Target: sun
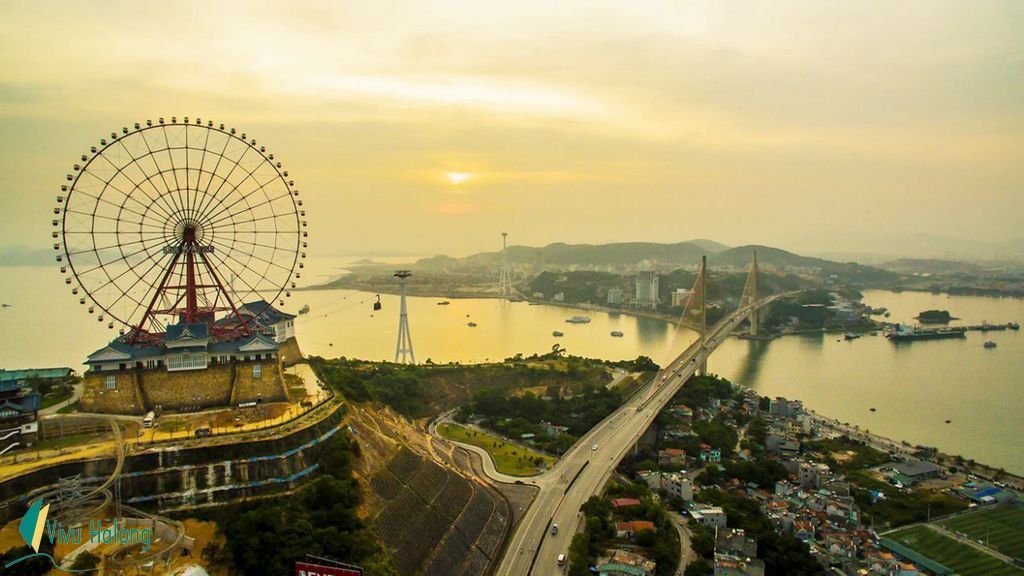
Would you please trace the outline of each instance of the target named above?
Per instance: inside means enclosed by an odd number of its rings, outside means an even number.
[[[454,185],[458,185],[465,182],[471,178],[472,174],[468,172],[448,172],[446,176],[449,182]]]

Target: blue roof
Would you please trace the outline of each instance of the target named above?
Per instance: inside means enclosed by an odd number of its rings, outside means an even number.
[[[190,337],[201,341],[183,347],[171,348],[170,352],[208,352],[212,354],[218,354],[237,353],[242,348],[258,340],[265,345],[277,350],[278,346],[273,339],[259,334],[227,341],[210,341],[208,324],[192,323],[193,324],[179,323],[167,327],[164,342],[171,342]],[[124,337],[112,341],[108,345],[92,354],[85,364],[97,364],[102,362],[91,358],[109,348],[128,357],[123,360],[108,360],[108,362],[136,361],[163,356],[168,353],[168,348],[164,343],[152,344],[129,344]]]
[[[239,312],[255,316],[262,322],[271,325],[275,324],[283,320],[294,319],[295,315],[278,310],[265,300],[260,300],[253,302],[247,303],[240,307]]]
[[[997,487],[990,487],[990,488],[983,490],[977,492],[972,495],[972,498],[979,499],[989,496],[993,496],[997,494],[1004,489]]]
[[[33,412],[38,410],[40,405],[40,395],[33,393],[17,398],[0,401],[0,409],[10,408],[20,413]]]
[[[209,345],[208,350],[211,354],[233,353],[239,351],[239,349],[257,340],[262,342],[277,349],[278,345],[271,339],[257,335],[246,337],[230,341],[217,342]]]
[[[167,341],[177,340],[186,337],[190,337],[194,339],[205,339],[209,338],[209,329],[207,324],[203,323],[179,323],[167,326],[166,332],[164,340]]]
[[[65,367],[60,368],[24,369],[10,370],[0,369],[0,382],[16,381],[35,378],[44,379],[65,378],[70,376],[72,369]]]
[[[164,347],[161,345],[146,345],[142,346],[129,344],[121,340],[114,340],[108,344],[105,348],[110,348],[119,352],[130,355],[131,359],[140,359],[150,357],[164,355]],[[96,352],[104,350],[102,349]]]

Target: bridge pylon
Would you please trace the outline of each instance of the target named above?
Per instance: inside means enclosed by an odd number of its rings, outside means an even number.
[[[754,249],[750,268],[744,289],[739,302],[740,309],[757,303],[758,298],[758,283],[759,271],[756,251]],[[757,336],[759,327],[760,314],[758,309],[753,309],[749,317],[750,327],[750,336]]]
[[[707,267],[706,256],[702,256],[701,266],[694,283],[694,287],[686,303],[680,323],[699,332],[699,336],[703,345],[707,337],[706,308],[706,296],[707,284],[706,271]],[[700,364],[699,373],[703,375],[707,372],[706,359]]]

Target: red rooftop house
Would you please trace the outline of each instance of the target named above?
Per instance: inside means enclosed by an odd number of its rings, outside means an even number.
[[[658,451],[659,465],[665,465],[680,466],[684,463],[686,455],[685,450],[674,448],[666,448]]]
[[[617,498],[612,500],[612,505],[614,509],[631,507],[638,506],[641,504],[640,500],[633,498]]]
[[[647,531],[656,532],[656,527],[651,521],[632,521],[628,522],[620,522],[616,523],[616,538],[628,538],[632,539],[637,533],[647,530]]]

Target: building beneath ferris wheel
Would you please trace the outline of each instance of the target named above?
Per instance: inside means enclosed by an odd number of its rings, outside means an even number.
[[[118,338],[88,356],[80,409],[85,412],[129,414],[143,414],[158,407],[171,411],[188,411],[253,402],[271,402],[288,400],[282,369],[281,347],[290,340],[294,341],[294,315],[278,310],[263,300],[240,306],[238,316],[212,323],[180,321],[168,326],[158,341],[133,342],[127,337]],[[215,336],[238,327],[240,317],[246,322],[249,334],[227,339]]]

